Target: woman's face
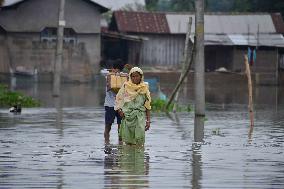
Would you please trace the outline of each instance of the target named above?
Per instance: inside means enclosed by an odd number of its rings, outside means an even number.
[[[131,75],[131,79],[134,84],[140,84],[142,77],[142,75],[138,72],[133,72]]]

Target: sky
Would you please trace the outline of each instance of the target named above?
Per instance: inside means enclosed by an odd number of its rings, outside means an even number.
[[[115,10],[122,8],[120,7],[124,7],[127,4],[133,3],[137,2],[143,5],[145,5],[145,0],[91,0],[108,8],[112,8],[110,9]],[[15,3],[20,1],[22,0],[5,0],[4,6]]]
[[[104,6],[113,10],[117,10],[121,8],[122,7],[123,7],[128,4],[131,4],[137,2],[140,4],[145,5],[145,0],[93,0],[93,1],[98,3]]]

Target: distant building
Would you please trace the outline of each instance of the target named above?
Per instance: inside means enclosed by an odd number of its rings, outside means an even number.
[[[234,72],[240,72],[244,71],[243,55],[247,53],[249,46],[252,51],[255,49],[256,58],[252,69],[254,73],[265,75],[273,74],[275,76],[280,68],[281,62],[283,55],[284,40],[283,36],[284,30],[284,24],[280,14],[257,13],[237,13],[233,14],[227,13],[206,13],[205,18],[205,67],[206,71],[214,71],[221,68]],[[183,54],[185,39],[189,17],[192,17],[191,36],[191,40],[193,43],[195,28],[195,17],[193,13],[159,13],[115,11],[111,22],[109,26],[109,30],[146,39],[139,43],[140,48],[133,48],[131,43],[128,43],[127,57],[129,63],[133,62],[133,52],[140,57],[134,62],[144,66],[148,66],[174,68],[179,68],[181,64]]]
[[[58,19],[58,14],[59,0],[18,0],[12,1],[7,0],[0,12],[0,73],[15,73],[20,72],[30,74],[37,73],[39,79],[51,81],[54,66],[55,56],[56,42]],[[101,54],[101,34],[100,23],[101,13],[108,11],[108,9],[90,0],[65,0],[65,17],[66,25],[64,31],[64,49],[62,71],[62,77],[64,81],[75,81],[86,82],[91,80],[94,74],[99,73],[99,65]]]

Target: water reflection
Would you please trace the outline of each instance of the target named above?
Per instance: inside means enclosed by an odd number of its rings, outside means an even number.
[[[177,125],[180,125],[180,120],[177,113],[175,111],[174,113],[166,112],[167,117],[171,120]]]
[[[104,166],[105,171],[104,172],[105,188],[113,187],[118,188],[145,188],[149,187],[149,182],[148,178],[149,170],[149,155],[145,152],[145,148],[143,147],[127,145],[120,145],[116,147],[112,145],[112,153],[105,155]]]
[[[63,118],[63,113],[61,101],[61,97],[54,97],[54,102],[56,111],[56,115],[55,126],[58,130],[58,133],[62,138],[63,134],[63,126],[62,122]]]
[[[57,167],[57,173],[58,171],[57,178],[58,179],[56,188],[58,189],[62,189],[64,185],[64,179],[63,174],[64,176],[64,170],[63,169],[59,167],[58,169]]]
[[[252,141],[253,134],[253,130],[254,126],[252,125],[251,124],[249,129],[248,136],[248,142],[251,143]]]
[[[193,143],[192,148],[192,177],[191,181],[192,189],[200,189],[201,187],[201,183],[200,183],[202,179],[202,162],[201,147],[202,147],[201,143]]]

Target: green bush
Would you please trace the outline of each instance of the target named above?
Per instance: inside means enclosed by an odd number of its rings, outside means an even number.
[[[33,97],[26,96],[19,92],[13,92],[8,90],[7,86],[0,84],[0,107],[4,107],[11,106],[19,104],[23,107],[36,107],[40,106],[40,102],[32,98]]]
[[[166,100],[158,99],[152,99],[151,105],[152,109],[152,111],[156,112],[165,111],[165,108],[167,104],[167,101]],[[181,105],[177,104],[176,107],[176,111],[179,112],[190,112],[191,110],[191,106],[189,105]],[[173,111],[174,104],[170,104],[168,111]]]

